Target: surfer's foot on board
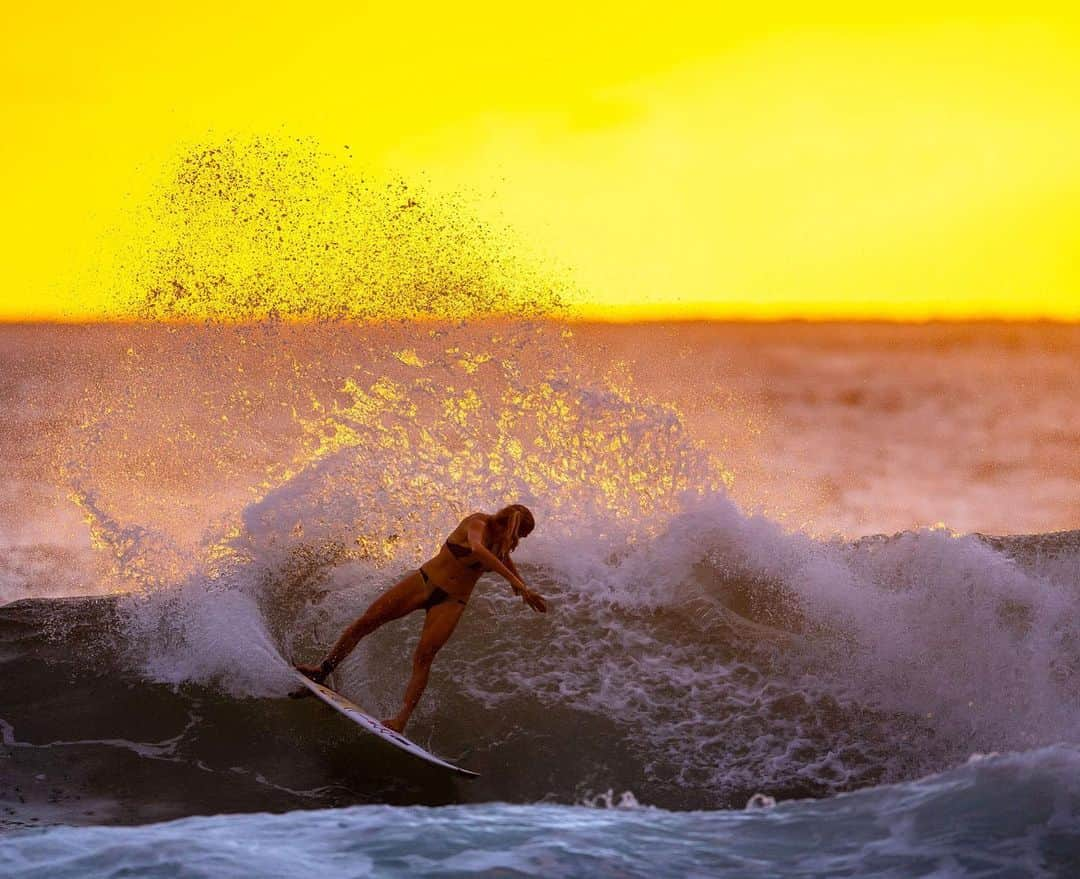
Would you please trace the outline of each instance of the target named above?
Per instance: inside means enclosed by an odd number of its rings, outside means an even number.
[[[402,735],[407,720],[401,720],[397,717],[385,719],[379,721],[382,725]]]
[[[302,674],[317,683],[323,683],[325,679],[328,675],[323,670],[321,666],[310,666],[299,664],[292,666]],[[289,693],[290,698],[304,698],[313,695],[311,691],[305,687],[301,687]]]

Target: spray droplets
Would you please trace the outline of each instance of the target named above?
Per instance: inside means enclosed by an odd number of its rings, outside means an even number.
[[[477,220],[461,198],[439,196],[401,181],[385,184],[360,175],[349,160],[302,139],[279,141],[261,136],[248,140],[230,139],[189,150],[137,219],[138,233],[127,245],[120,277],[110,279],[115,314],[146,320],[244,322],[267,319],[380,321],[406,319],[461,319],[496,316],[536,317],[561,311],[564,285],[549,270],[532,268],[509,233]]]

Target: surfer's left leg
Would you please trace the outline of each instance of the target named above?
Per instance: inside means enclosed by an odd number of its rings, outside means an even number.
[[[457,600],[451,599],[431,607],[427,612],[420,638],[414,655],[412,672],[406,691],[402,708],[394,717],[382,721],[384,725],[399,732],[403,732],[428,683],[431,664],[436,655],[452,634],[465,608],[464,604]]]
[[[385,624],[420,609],[426,600],[428,585],[419,572],[412,572],[376,599],[361,616],[346,628],[321,663],[316,666],[298,664],[293,667],[317,683],[322,683],[327,677],[352,651],[361,639]],[[301,697],[311,694],[305,687],[290,695]]]

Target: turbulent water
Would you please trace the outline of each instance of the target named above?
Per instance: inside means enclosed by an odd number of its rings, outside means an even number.
[[[16,876],[441,875],[1070,875],[1080,863],[1080,541],[1078,530],[1080,330],[1068,327],[581,327],[554,318],[558,296],[502,260],[503,243],[402,190],[343,183],[338,167],[259,150],[198,153],[183,167],[133,253],[134,312],[150,318],[230,317],[234,302],[248,302],[247,322],[3,328],[0,437],[0,874]],[[313,700],[289,701],[288,661],[313,660],[381,590],[432,554],[463,514],[516,501],[530,505],[539,525],[515,556],[550,612],[534,615],[495,578],[485,578],[446,648],[408,733],[423,745],[481,774],[472,782],[450,777],[363,734]],[[412,616],[372,634],[334,675],[334,686],[377,715],[398,707],[420,625]],[[289,246],[302,250],[304,271],[276,259]]]

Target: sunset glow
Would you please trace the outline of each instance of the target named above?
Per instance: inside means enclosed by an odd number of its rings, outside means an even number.
[[[1022,13],[965,10],[941,13],[937,4],[910,5],[902,14],[841,5],[721,11],[714,4],[650,6],[547,5],[542,13],[509,12],[503,4],[392,6],[352,3],[269,10],[264,4],[195,2],[168,9],[114,2],[14,9],[6,14],[0,77],[6,133],[2,144],[4,268],[0,320],[114,318],[146,205],[191,146],[231,138],[304,138],[354,166],[356,175],[410,181],[432,196],[460,198],[481,222],[512,231],[516,250],[538,270],[565,279],[570,303],[584,317],[621,320],[688,318],[1080,318],[1077,205],[1080,185],[1080,16],[1028,4]]]

